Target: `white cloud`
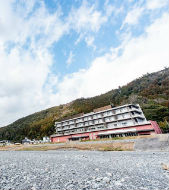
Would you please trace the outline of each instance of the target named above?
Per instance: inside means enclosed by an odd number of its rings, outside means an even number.
[[[87,36],[85,39],[85,41],[88,47],[92,47],[95,51],[96,50],[96,46],[94,44],[94,37],[92,36]]]
[[[104,16],[104,14],[97,10],[95,5],[90,6],[87,2],[83,1],[82,5],[77,8],[72,8],[67,18],[61,19],[61,15],[62,13],[60,7],[53,13],[49,13],[43,1],[33,0],[21,2],[17,0],[17,4],[14,0],[6,0],[4,1],[0,1],[0,84],[1,88],[0,95],[0,126],[13,121],[18,118],[39,110],[48,106],[52,106],[61,103],[60,101],[62,98],[58,92],[57,87],[60,86],[58,80],[58,76],[53,75],[50,70],[53,63],[53,58],[48,49],[53,43],[58,41],[64,34],[68,34],[71,30],[75,30],[81,36],[85,39],[86,34],[92,32],[98,32],[102,24],[106,22],[112,11],[108,9]],[[71,51],[67,61],[68,66],[72,63],[74,55],[72,51]],[[85,40],[89,45],[92,45],[92,39]],[[25,51],[25,45],[27,48]]]
[[[130,39],[120,47],[116,49],[111,50],[112,53],[106,54],[104,56],[96,58],[89,69],[83,70],[64,77],[64,80],[60,83],[58,87],[60,96],[59,99],[60,102],[66,102],[72,100],[76,98],[93,96],[107,91],[117,87],[123,85],[140,76],[149,72],[153,72],[162,69],[166,66],[168,66],[169,58],[168,50],[169,48],[169,14],[164,14],[161,18],[157,20],[148,27],[143,35],[137,38]],[[120,49],[123,51],[121,56],[118,56],[118,50]],[[56,98],[58,101],[58,94],[55,95],[57,96],[53,95],[53,100]]]
[[[23,3],[19,4],[16,5],[20,8],[14,10],[13,4],[8,0],[4,1],[1,1],[0,12],[0,30],[0,40],[4,43],[8,41],[12,41],[12,43],[15,43],[22,46],[26,43],[29,38],[31,44],[29,46],[32,50],[37,49],[37,47],[40,49],[48,47],[54,42],[58,41],[61,36],[70,29],[67,23],[63,23],[60,18],[60,12],[58,9],[55,13],[51,14],[50,14],[41,0],[37,6],[37,7],[30,17],[29,14],[31,14],[32,9],[31,8],[37,4],[37,1],[25,1],[24,8],[22,4]],[[19,10],[24,10],[25,11],[21,11]]]
[[[135,7],[129,12],[128,12],[126,17],[123,23],[121,28],[126,24],[133,25],[137,24],[142,14],[144,9],[140,7]]]
[[[68,19],[68,23],[70,24],[70,28],[71,27],[80,33],[82,30],[88,32],[86,31],[91,31],[96,32],[99,30],[101,25],[107,21],[107,16],[102,15],[102,13],[101,12],[96,10],[95,5],[90,6],[87,2],[88,1],[83,1],[82,5],[77,9],[75,9],[73,8],[70,13]]]
[[[146,11],[152,10],[152,11],[156,9],[159,9],[167,5],[168,3],[169,5],[169,1],[167,0],[149,0],[147,1],[146,2],[146,3],[142,5],[141,2],[142,1],[138,1],[127,14],[123,23],[122,22],[121,30],[125,25],[126,24],[131,25],[135,25],[139,23],[139,20],[144,13],[146,13]]]
[[[66,60],[67,65],[70,65],[73,61],[73,59],[74,55],[72,51],[70,51],[67,61]]]
[[[169,4],[169,1],[167,0],[148,0],[146,5],[147,9],[151,9],[152,10],[161,8],[168,4]]]
[[[49,53],[48,48],[52,43],[58,41],[60,37],[64,34],[67,29],[67,25],[62,23],[59,17],[59,11],[53,14],[49,14],[43,3],[39,4],[38,8],[29,16],[36,1],[25,1],[26,5],[21,3],[22,4],[17,3],[17,8],[14,9],[13,4],[14,1],[5,1],[1,1],[0,12],[0,84],[1,88],[0,95],[0,126],[7,123],[15,120],[15,119],[39,110],[47,106],[48,102],[47,96],[43,92],[44,88],[48,88],[50,94],[53,84],[49,79],[50,88],[45,84],[50,74],[50,67],[53,63],[52,55]],[[21,12],[22,8],[23,4],[25,7],[24,12]],[[26,50],[24,49],[24,45],[28,46]]]
[[[48,74],[49,70],[49,64],[52,62],[51,57],[48,53],[44,52],[35,52],[37,53],[36,57],[32,58],[28,52],[19,52],[18,49],[13,49],[9,55],[6,55],[4,52],[0,51],[0,84],[1,88],[0,97],[0,103],[1,111],[0,109],[1,120],[1,124],[11,121],[19,117],[26,115],[43,108],[46,102],[41,99],[42,89]]]

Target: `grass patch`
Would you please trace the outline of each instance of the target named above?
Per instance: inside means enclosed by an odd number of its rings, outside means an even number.
[[[104,141],[119,140],[123,140],[134,139],[147,138],[151,138],[154,136],[150,135],[146,135],[142,136],[135,136],[121,137],[106,138],[100,139],[86,140],[82,140],[79,142],[83,142],[98,141]]]
[[[115,142],[100,142],[94,143],[70,143],[58,144],[54,144],[34,145],[25,145],[15,146],[15,145],[1,148],[0,150],[17,151],[41,151],[56,150],[63,149],[72,150],[70,149],[77,150],[89,150],[106,151],[123,151],[134,150],[134,142],[117,142],[113,141]]]
[[[64,149],[71,150],[69,149],[78,150],[88,150],[105,151],[126,151],[133,150],[133,144],[131,143],[98,143],[100,144],[96,143],[98,144],[67,144],[60,146],[29,146],[20,148],[19,151],[42,151],[55,150]]]
[[[99,150],[101,151],[127,151],[125,150],[120,147],[104,147]]]

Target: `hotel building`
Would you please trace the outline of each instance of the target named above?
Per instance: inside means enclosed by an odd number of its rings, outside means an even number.
[[[155,133],[157,134],[162,132],[161,131],[158,125],[155,121],[147,121],[139,105],[137,104],[128,104],[121,106],[117,107],[113,107],[110,105],[96,109],[89,113],[85,114],[81,113],[73,118],[65,120],[59,122],[55,122],[56,133],[53,135],[51,135],[51,142],[62,142],[80,140],[84,140],[102,138],[106,138],[121,137],[128,136],[147,135]]]

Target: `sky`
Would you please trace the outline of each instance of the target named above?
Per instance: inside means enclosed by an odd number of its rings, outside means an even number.
[[[6,125],[22,117],[41,110],[69,102],[75,99],[83,97],[90,97],[104,93],[110,90],[126,84],[131,81],[148,73],[157,71],[169,66],[169,0],[87,0],[0,0],[0,127]]]

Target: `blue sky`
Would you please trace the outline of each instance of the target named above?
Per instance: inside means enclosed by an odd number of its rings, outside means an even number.
[[[154,72],[168,66],[169,60],[168,50],[169,50],[169,0],[150,0],[146,1],[142,0],[104,0],[75,0],[31,0],[27,1],[21,0],[0,0],[0,85],[1,89],[0,94],[0,126],[7,124],[21,117],[49,107],[69,102],[77,98],[95,96],[121,86],[142,75],[148,72]]]

